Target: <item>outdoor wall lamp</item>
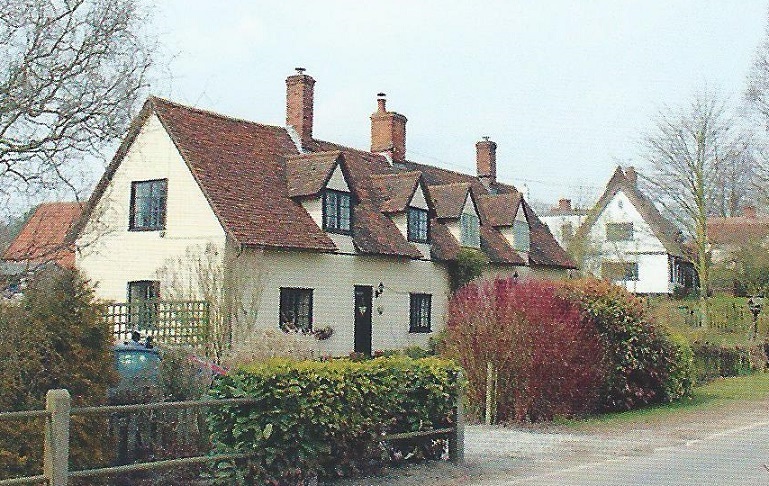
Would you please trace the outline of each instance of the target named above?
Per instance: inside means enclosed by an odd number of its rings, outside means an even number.
[[[383,294],[384,288],[383,282],[380,282],[375,291],[374,292],[374,297],[377,298],[378,298]]]

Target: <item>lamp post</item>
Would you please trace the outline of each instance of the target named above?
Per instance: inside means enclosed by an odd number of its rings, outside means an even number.
[[[753,328],[752,339],[756,339],[758,332],[758,317],[762,309],[763,297],[759,296],[752,296],[748,301],[748,306],[751,313],[753,317]]]

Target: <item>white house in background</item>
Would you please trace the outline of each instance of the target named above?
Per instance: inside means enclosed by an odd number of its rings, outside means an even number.
[[[264,329],[332,327],[333,336],[319,343],[319,352],[337,355],[426,344],[431,333],[443,328],[449,291],[448,269],[463,246],[484,251],[497,272],[563,277],[575,265],[513,187],[496,181],[496,143],[484,139],[476,144],[478,175],[463,174],[406,160],[405,116],[386,110],[384,95],[378,98],[378,109],[371,117],[371,151],[361,151],[313,138],[314,79],[301,71],[287,78],[287,127],[271,126],[233,118],[152,97],[145,104],[93,194],[76,229],[77,264],[95,284],[98,297],[115,301],[163,298],[171,291],[161,269],[170,265],[194,280],[193,262],[204,250],[213,248],[216,256],[243,284],[244,300],[256,304],[249,317]],[[514,241],[505,236],[508,226],[517,230]],[[499,212],[509,211],[513,199],[514,221]]]
[[[637,187],[637,175],[632,166],[624,170],[618,166],[604,192],[575,235],[583,253],[583,269],[596,276],[610,280],[632,292],[642,294],[671,294],[677,287],[692,288],[695,282],[693,266],[686,257],[681,242],[681,233],[674,225],[664,218],[656,207]]]
[[[572,207],[572,201],[569,199],[560,199],[557,206],[553,207],[546,213],[539,218],[546,224],[556,240],[563,248],[567,249],[576,232],[586,218],[588,211],[584,209]]]

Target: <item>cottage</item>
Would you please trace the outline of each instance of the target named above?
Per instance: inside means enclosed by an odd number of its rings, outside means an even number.
[[[691,289],[695,282],[693,265],[684,252],[680,230],[665,218],[637,186],[637,175],[633,167],[625,168],[617,167],[604,192],[579,229],[575,237],[578,244],[584,270],[596,276],[610,280],[632,292],[642,294],[671,294],[678,289]]]
[[[568,249],[576,231],[584,221],[587,215],[587,210],[576,207],[572,207],[572,200],[563,198],[559,200],[558,205],[552,208],[540,218],[546,224],[558,243],[564,248]]]
[[[514,187],[496,180],[496,143],[485,139],[476,144],[478,175],[463,174],[413,162],[406,158],[406,117],[387,109],[385,95],[378,95],[377,109],[371,116],[371,151],[358,150],[313,138],[314,79],[301,70],[287,78],[286,127],[271,126],[233,118],[154,97],[148,99],[97,187],[76,230],[77,264],[97,285],[99,297],[118,301],[164,297],[173,292],[161,270],[171,265],[176,272],[189,272],[190,282],[200,270],[201,253],[216,255],[252,306],[249,317],[260,327],[309,330],[329,326],[334,336],[322,342],[322,353],[342,354],[425,344],[432,332],[442,329],[449,292],[448,269],[463,246],[485,252],[496,272],[554,276],[562,276],[575,266]]]

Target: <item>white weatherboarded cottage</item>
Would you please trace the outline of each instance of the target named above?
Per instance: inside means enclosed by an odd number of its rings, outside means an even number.
[[[676,288],[691,288],[694,283],[694,273],[692,264],[685,256],[681,243],[681,232],[660,214],[655,205],[637,188],[637,178],[634,168],[628,167],[625,171],[618,166],[603,194],[580,227],[576,235],[583,257],[583,269],[596,276],[610,280],[632,292],[642,294],[672,294]]]
[[[98,297],[115,301],[163,298],[173,292],[162,276],[167,269],[194,278],[203,258],[214,256],[234,279],[245,299],[254,303],[248,317],[263,329],[332,327],[334,334],[319,344],[321,352],[335,355],[426,344],[430,334],[443,328],[449,291],[448,269],[464,245],[484,251],[496,270],[563,277],[574,265],[513,187],[496,181],[496,144],[487,140],[477,143],[479,176],[463,174],[411,162],[405,159],[405,116],[386,110],[384,97],[380,97],[378,110],[371,116],[372,152],[355,150],[312,137],[314,82],[303,71],[287,79],[287,127],[270,126],[229,117],[152,97],[146,102],[87,205],[82,219],[75,229],[78,265],[97,286]],[[522,211],[515,220],[517,234],[528,241],[525,251],[517,251],[504,235],[506,224],[495,213],[512,194]]]

